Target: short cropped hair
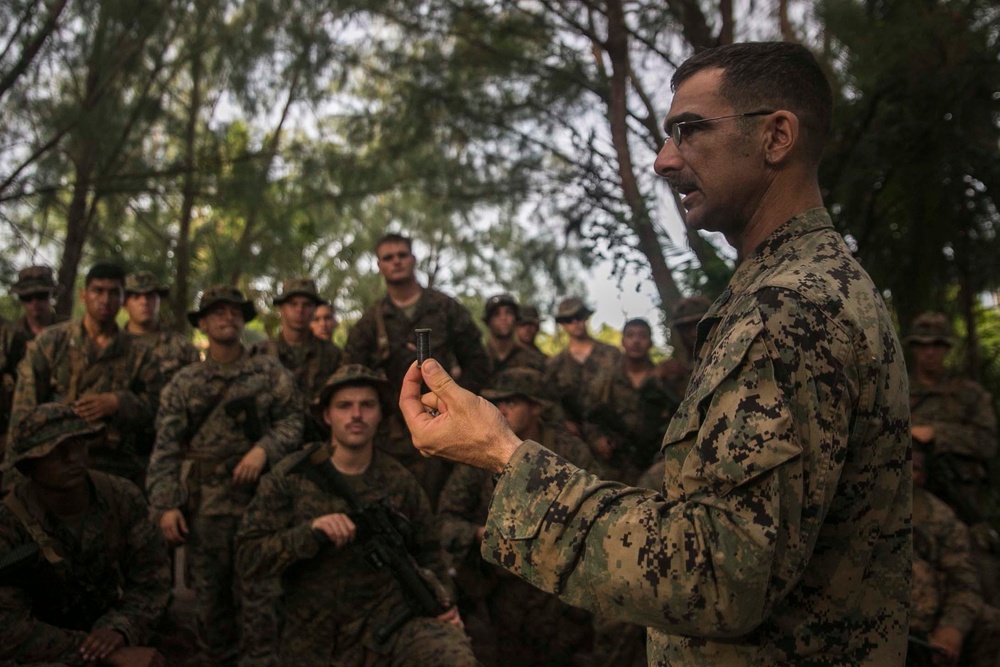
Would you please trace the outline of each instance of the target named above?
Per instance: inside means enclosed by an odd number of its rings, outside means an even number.
[[[85,287],[89,285],[94,279],[101,279],[116,280],[124,285],[126,274],[124,268],[117,264],[112,262],[98,262],[93,265],[88,272],[85,279]]]
[[[651,326],[648,321],[642,318],[634,318],[626,321],[622,328],[623,333],[630,328],[635,327],[644,329],[648,335],[652,336],[652,331]]]
[[[739,112],[785,109],[794,113],[799,119],[807,153],[818,165],[831,130],[833,101],[829,82],[812,53],[801,45],[784,42],[759,42],[727,45],[701,51],[681,64],[672,77],[671,87],[674,92],[681,84],[700,71],[719,68],[723,70],[720,94]]]
[[[386,244],[406,244],[408,251],[412,253],[412,240],[404,235],[397,233],[388,233],[379,238],[374,247],[374,250],[377,256],[379,248]]]

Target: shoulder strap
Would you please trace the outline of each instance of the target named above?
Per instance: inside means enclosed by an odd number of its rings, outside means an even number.
[[[375,315],[377,331],[376,365],[380,365],[389,359],[390,355],[390,343],[383,312],[383,302],[379,301],[375,306]]]
[[[3,502],[21,522],[39,548],[46,560],[52,565],[56,565],[64,561],[64,557],[59,553],[61,550],[58,543],[50,536],[44,530],[37,520],[31,515],[21,501],[15,497],[14,491],[10,490],[4,498]]]
[[[226,401],[233,383],[227,383],[222,390],[209,405],[190,422],[187,432],[189,436],[186,441],[189,446],[211,415]]]
[[[81,346],[75,336],[71,333],[69,349],[69,368],[70,374],[68,388],[65,401],[69,404],[75,402],[78,397],[80,384],[80,378],[86,368],[86,360]]]

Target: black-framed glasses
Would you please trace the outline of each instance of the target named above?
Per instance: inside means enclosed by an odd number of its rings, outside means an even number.
[[[726,119],[769,115],[776,112],[772,110],[761,110],[759,111],[741,113],[708,118],[677,122],[673,123],[669,130],[670,135],[669,139],[673,141],[676,146],[681,146],[684,134],[684,128],[693,125]]]
[[[557,324],[567,324],[575,322],[585,321],[588,318],[580,314],[575,314],[571,316],[557,317],[555,320]]]
[[[23,303],[27,303],[35,301],[47,301],[51,299],[51,294],[48,292],[44,292],[40,293],[37,293],[22,295],[19,296],[19,301]]]

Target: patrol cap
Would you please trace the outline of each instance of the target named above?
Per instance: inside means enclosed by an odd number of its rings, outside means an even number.
[[[690,324],[698,322],[711,307],[711,303],[706,297],[699,295],[692,296],[680,299],[675,305],[672,312],[671,326]]]
[[[908,345],[915,343],[924,344],[942,343],[950,347],[954,345],[954,335],[950,321],[944,313],[928,311],[917,316],[912,323],[909,334],[903,341]]]
[[[492,387],[482,391],[481,395],[486,399],[494,402],[518,396],[547,407],[551,402],[545,387],[542,373],[532,368],[519,367],[504,370],[495,377]]]
[[[292,297],[298,295],[309,297],[317,306],[326,302],[318,293],[317,287],[315,281],[307,277],[301,277],[283,281],[280,296],[273,298],[273,305],[279,306]]]
[[[360,364],[346,364],[337,369],[326,381],[311,406],[315,415],[320,417],[329,405],[331,398],[339,388],[347,386],[371,386],[377,391],[384,415],[388,412],[392,405],[394,397],[390,384],[383,374]]]
[[[61,290],[55,282],[52,269],[47,266],[35,265],[19,270],[18,279],[11,287],[11,293],[20,296],[25,296],[42,293],[54,294]]]
[[[483,321],[488,322],[495,310],[501,306],[508,306],[514,309],[515,318],[518,318],[520,314],[520,307],[514,296],[507,293],[491,296],[485,303],[484,310]]]
[[[561,301],[558,305],[555,315],[555,319],[557,323],[566,323],[578,319],[588,319],[594,312],[586,306],[581,298],[577,297],[570,297]]]
[[[6,459],[3,465],[4,470],[20,466],[25,460],[41,458],[47,455],[62,443],[72,439],[96,439],[103,435],[105,424],[98,422],[87,422],[75,414],[69,405],[58,403],[44,403],[34,407],[17,423],[6,446]]]
[[[166,297],[169,293],[169,287],[159,281],[153,272],[149,271],[139,271],[127,275],[124,284],[124,290],[126,294],[142,294],[155,293],[162,297]]]
[[[197,310],[188,312],[188,320],[192,326],[197,327],[199,319],[213,306],[219,303],[231,303],[241,306],[245,323],[253,320],[256,316],[256,309],[251,301],[245,298],[242,292],[234,287],[226,285],[215,285],[210,287],[202,293]]]
[[[538,310],[535,306],[523,305],[520,308],[520,313],[517,320],[517,324],[539,324],[541,321],[540,315]]]

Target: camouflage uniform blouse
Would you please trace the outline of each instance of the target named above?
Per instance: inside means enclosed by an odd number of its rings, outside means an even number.
[[[515,345],[509,355],[503,360],[499,359],[493,347],[487,342],[485,348],[489,361],[490,376],[491,380],[499,373],[512,368],[530,368],[545,373],[547,357],[535,348],[530,348],[519,345]]]
[[[76,523],[65,522],[45,511],[26,480],[11,490],[48,535],[61,546],[66,559],[58,571],[38,555],[20,575],[16,583],[0,580],[0,660],[11,659],[19,664],[42,663],[84,664],[77,649],[93,628],[110,628],[122,633],[128,646],[146,644],[152,627],[168,604],[170,585],[167,551],[159,532],[149,520],[147,506],[138,488],[124,479],[91,470],[92,504]],[[25,526],[8,507],[0,504],[0,556],[32,540]]]
[[[382,369],[394,388],[401,387],[403,375],[416,358],[415,328],[429,328],[433,331],[430,338],[432,354],[446,368],[452,368],[456,362],[461,369],[460,385],[476,393],[486,386],[488,378],[488,361],[481,341],[482,335],[466,308],[454,299],[434,289],[424,287],[411,319],[387,297],[365,311],[360,320],[350,329],[344,351],[344,363],[358,363],[377,370]],[[384,318],[389,347],[380,349],[376,309],[380,309]]]
[[[934,386],[923,385],[910,378],[911,419],[914,426],[933,426],[935,431],[935,452],[960,455],[984,462],[994,457],[997,450],[997,419],[993,406],[992,396],[976,382],[949,375]]]
[[[252,486],[232,483],[232,469],[255,444],[262,446],[271,465],[301,446],[303,407],[291,374],[274,358],[267,356],[250,357],[245,354],[231,364],[221,364],[210,359],[181,369],[164,390],[157,419],[157,437],[147,476],[147,488],[152,508],[157,512],[184,507],[207,516],[241,516],[256,489]],[[246,411],[227,410],[227,404],[252,400],[264,435],[254,444],[245,429]]]
[[[665,495],[598,481],[531,441],[521,445],[500,477],[491,508],[482,554],[545,590],[557,592],[562,599],[608,616],[649,626],[650,665],[899,665],[905,653],[910,584],[911,470],[909,456],[907,382],[901,349],[880,294],[853,258],[823,209],[812,209],[786,222],[743,261],[729,285],[699,325],[695,368],[688,391],[664,436]]]
[[[164,384],[170,381],[176,372],[187,365],[198,363],[201,359],[199,351],[190,341],[187,337],[177,332],[168,330],[163,330],[147,334],[133,334],[137,339],[150,348],[159,368]]]
[[[599,403],[608,377],[613,373],[616,365],[622,356],[620,351],[614,347],[596,340],[591,353],[582,364],[576,361],[567,349],[548,359],[545,375],[545,384],[561,404],[568,418],[575,422],[582,422],[584,415],[594,406]]]
[[[383,652],[372,636],[406,601],[393,575],[385,569],[375,569],[365,560],[362,548],[356,542],[339,549],[316,537],[310,523],[316,518],[331,513],[351,513],[347,501],[326,488],[310,474],[310,454],[322,461],[332,454],[327,444],[314,443],[307,452],[290,455],[261,481],[260,489],[246,512],[238,535],[237,566],[244,577],[252,579],[273,576],[282,576],[285,618],[280,654],[282,664],[317,665],[338,664],[337,655],[360,642],[376,653]],[[439,583],[449,583],[436,525],[429,502],[413,476],[394,458],[376,451],[368,468],[360,476],[343,475],[363,503],[384,501],[412,523],[412,539],[409,549],[419,565],[431,571]]]

